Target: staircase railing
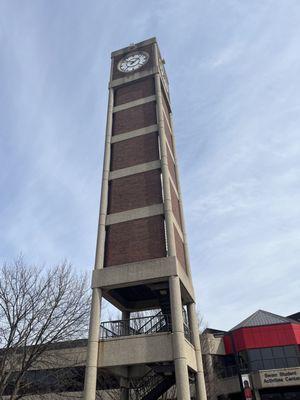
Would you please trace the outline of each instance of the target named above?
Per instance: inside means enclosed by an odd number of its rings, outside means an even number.
[[[144,334],[151,334],[161,332],[166,332],[171,331],[171,320],[170,315],[165,315],[160,312],[152,316],[131,318],[126,320],[119,320],[102,322],[100,326],[100,335],[101,339],[106,339],[123,336],[139,335]]]
[[[164,376],[153,373],[153,371],[149,371],[149,372],[142,377],[143,378],[135,379],[131,379],[130,384],[130,400],[140,400],[142,399],[163,381],[165,378]]]

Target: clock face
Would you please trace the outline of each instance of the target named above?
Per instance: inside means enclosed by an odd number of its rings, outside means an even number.
[[[149,58],[149,54],[143,51],[139,51],[137,52],[131,53],[122,59],[121,60],[118,64],[118,68],[121,72],[125,72],[126,73],[134,71],[140,68],[147,63],[147,62]]]

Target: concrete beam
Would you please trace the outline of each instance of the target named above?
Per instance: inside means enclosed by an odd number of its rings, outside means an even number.
[[[163,204],[155,204],[150,206],[139,208],[133,209],[126,211],[107,215],[106,221],[106,225],[110,225],[124,222],[139,219],[146,218],[154,216],[163,214],[164,213]]]
[[[149,171],[156,169],[160,169],[161,165],[160,160],[150,162],[136,165],[131,167],[119,169],[111,172],[109,174],[109,180],[117,179],[119,178]]]
[[[113,111],[114,113],[117,112],[130,108],[144,104],[149,103],[147,102],[152,102],[156,100],[156,96],[154,95],[153,95],[146,97],[142,98],[129,102],[116,106],[114,106]]]
[[[111,141],[111,143],[115,143],[117,142],[126,140],[140,136],[158,131],[158,127],[157,124],[154,124],[149,126],[131,131],[124,133],[112,136]]]
[[[116,79],[111,81],[109,87],[112,88],[116,87],[117,86],[123,85],[136,80],[149,76],[153,75],[156,73],[158,73],[158,69],[155,65],[154,67],[151,67],[146,70],[140,72],[132,73],[121,78]]]
[[[140,284],[167,280],[169,276],[177,275],[177,265],[175,257],[167,257],[138,262],[119,265],[105,268],[93,271],[92,282],[92,287],[100,287],[107,290],[120,287],[131,286],[135,284]]]

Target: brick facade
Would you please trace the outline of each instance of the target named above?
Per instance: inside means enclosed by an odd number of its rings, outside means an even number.
[[[107,228],[105,256],[104,266],[106,267],[145,260],[166,257],[165,233],[164,228],[164,219],[162,215],[145,218],[112,225]]]
[[[157,123],[156,114],[156,102],[150,102],[138,106],[129,108],[118,112],[114,113],[113,118],[113,135],[121,134],[127,132],[146,127]]]
[[[147,172],[131,175],[110,181],[109,190],[108,213],[115,213],[156,204],[162,203],[161,174],[160,170],[152,170]]]
[[[143,135],[130,139],[114,143],[111,148],[111,171],[128,167],[157,160],[159,159],[158,140],[158,136],[157,131],[149,134]]]
[[[133,220],[108,226],[105,245],[105,266],[117,265],[167,256],[166,250],[164,217],[160,215],[152,217]],[[160,169],[149,171],[111,180],[109,184],[108,199],[108,214],[111,214],[162,203],[163,201]],[[158,132],[151,133],[112,143],[111,148],[111,155],[110,170],[115,171],[160,159]],[[113,113],[112,136],[118,135],[157,124],[156,100]],[[120,105],[156,94],[154,75],[131,81],[122,80],[114,92],[114,106]],[[168,97],[162,88],[162,101],[166,139],[168,143],[167,149],[168,169],[173,181],[177,188],[177,179],[175,165],[173,160],[174,148],[173,137],[170,126],[170,107]],[[139,49],[149,53],[150,57],[146,65],[131,74],[125,74],[118,71],[117,64],[123,57],[132,51],[114,57],[112,79],[126,78],[126,76],[138,78],[140,74],[152,68],[154,57],[154,48],[152,44]],[[175,226],[174,227],[175,242],[177,257],[183,268],[186,268],[184,244]],[[172,208],[174,216],[179,226],[182,227],[182,217],[180,211],[179,200],[171,182],[170,184]]]
[[[142,98],[150,96],[155,94],[155,85],[153,77],[150,77],[145,79],[133,82],[126,85],[120,87],[115,90],[114,101],[114,105],[116,106]]]

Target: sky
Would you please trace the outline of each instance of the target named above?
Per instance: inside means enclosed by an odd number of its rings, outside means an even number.
[[[110,60],[110,52],[156,35],[164,58],[169,79],[190,255],[198,308],[209,327],[227,330],[260,308],[284,316],[300,310],[300,4],[299,0],[187,0],[183,1],[97,0],[0,0],[0,150],[0,262],[11,261],[21,253],[27,262],[49,266],[68,259],[77,271],[91,271],[94,263],[101,180]]]

